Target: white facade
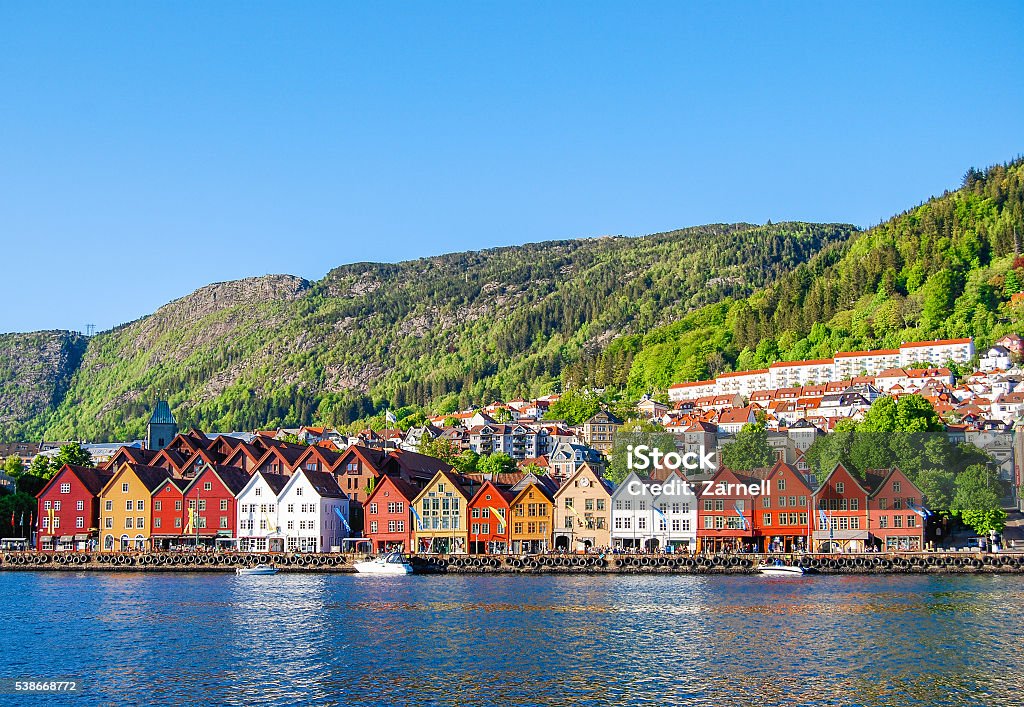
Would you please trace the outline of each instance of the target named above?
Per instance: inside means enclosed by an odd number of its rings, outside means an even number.
[[[821,360],[787,362],[772,364],[769,368],[769,388],[800,387],[810,384],[823,384],[835,380],[834,359],[819,359]]]
[[[967,364],[974,355],[974,348],[973,339],[938,340],[929,342],[916,342],[906,343],[900,346],[900,366],[904,367],[916,363],[931,363],[941,366],[950,361],[960,364]]]
[[[280,524],[278,514],[278,494],[263,472],[256,472],[237,497],[236,536],[239,540],[239,549],[256,551],[283,550],[283,543],[279,530]],[[269,475],[276,480],[280,479],[280,475]],[[272,542],[271,538],[276,538],[278,542]]]
[[[695,400],[702,397],[711,396],[715,395],[717,391],[716,381],[712,380],[687,383],[681,383],[670,386],[668,390],[668,397],[671,402],[675,402],[687,400]]]
[[[620,548],[654,550],[669,546],[686,548],[692,551],[696,546],[697,514],[697,499],[690,484],[678,472],[672,472],[663,483],[631,472],[612,494],[611,531],[612,546]]]
[[[715,395],[721,395],[738,394],[744,397],[749,397],[753,392],[767,388],[770,383],[769,369],[755,370],[722,374],[716,380]]]
[[[330,475],[325,473],[300,470],[291,477],[278,498],[278,513],[281,534],[284,539],[286,551],[328,552],[350,534],[336,513],[341,512],[347,523],[349,516],[349,501]],[[329,479],[334,488],[325,488],[319,481]]]
[[[834,380],[850,379],[865,374],[871,376],[875,375],[886,369],[900,366],[900,350],[876,350],[863,352],[841,352],[836,354],[834,358]]]
[[[1007,348],[1000,346],[993,346],[986,351],[980,358],[979,363],[979,370],[986,372],[997,370],[1008,370],[1012,365],[1011,354]]]

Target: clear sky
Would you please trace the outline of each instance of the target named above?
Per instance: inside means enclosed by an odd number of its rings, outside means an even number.
[[[363,260],[393,261],[453,251],[568,237],[647,233],[702,223],[796,219],[872,225],[958,183],[967,168],[1005,161],[1024,153],[1024,3],[770,3],[742,4],[561,2],[372,3],[197,2],[0,2],[0,302],[0,331],[114,326],[210,282],[277,272],[317,278],[336,265]]]

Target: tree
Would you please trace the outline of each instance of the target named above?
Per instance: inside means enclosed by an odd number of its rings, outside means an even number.
[[[989,465],[975,464],[970,466],[958,475],[955,482],[955,494],[949,509],[966,525],[979,533],[987,533],[991,531],[1001,532],[1005,526],[1006,514],[1001,505],[1002,488],[996,473]]]
[[[570,425],[577,425],[581,424],[594,415],[601,409],[601,401],[595,394],[582,392],[570,389],[565,391],[555,403],[551,405],[545,417],[549,419],[558,419],[563,420]]]
[[[855,437],[856,423],[847,419],[837,423],[832,433],[818,437],[804,455],[813,470],[818,481],[822,482],[833,470],[840,463],[852,473],[856,473],[856,467],[851,461],[853,441]]]
[[[763,422],[745,424],[737,434],[735,441],[722,447],[722,463],[731,470],[743,471],[770,466],[776,457],[768,443],[767,430]]]
[[[621,483],[632,470],[629,466],[631,448],[646,446],[652,451],[656,449],[663,454],[677,451],[675,438],[659,424],[647,421],[626,422],[617,432],[609,463],[604,474],[606,478],[616,483]],[[654,470],[649,469],[643,470],[636,470],[643,474],[648,474]]]
[[[432,440],[428,435],[424,434],[421,438],[418,449],[419,453],[439,459],[453,466],[460,453],[458,446],[450,439],[446,437],[438,437]]]
[[[21,458],[16,455],[10,455],[5,461],[3,467],[4,472],[16,479],[25,473],[26,468]]]
[[[921,471],[917,478],[916,484],[924,495],[925,503],[934,511],[942,511],[950,509],[955,489],[956,475],[952,472],[937,468],[935,469],[925,469]]]
[[[481,456],[472,450],[465,450],[453,459],[452,464],[458,472],[464,474],[473,473],[478,470],[478,464]]]
[[[281,441],[292,444],[304,446],[308,446],[308,442],[297,435],[293,433],[287,433],[281,437]]]
[[[504,452],[497,452],[479,458],[476,465],[477,470],[481,473],[490,474],[511,473],[516,471],[516,461]]]
[[[491,415],[492,419],[497,423],[506,423],[512,420],[511,412],[507,408],[501,407],[496,409],[493,415]]]

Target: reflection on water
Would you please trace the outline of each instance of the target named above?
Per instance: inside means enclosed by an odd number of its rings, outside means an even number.
[[[1023,682],[1018,634],[1024,615],[1024,591],[1016,577],[931,576],[778,578],[682,576],[533,576],[367,577],[344,575],[286,575],[1,573],[0,589],[9,602],[0,620],[4,638],[5,678],[78,677],[87,691],[75,703],[182,703],[386,705],[391,704],[583,705],[692,704],[737,705],[1016,705]]]

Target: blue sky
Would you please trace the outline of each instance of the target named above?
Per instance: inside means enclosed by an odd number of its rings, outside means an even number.
[[[688,3],[251,3],[0,3],[0,227],[5,265],[0,284],[0,331],[114,326],[210,282],[283,271],[315,279],[342,262],[397,259],[558,238],[654,232],[703,223],[794,219],[874,224],[958,183],[967,168],[1005,161],[1024,152],[1024,3],[761,3],[707,6]]]

